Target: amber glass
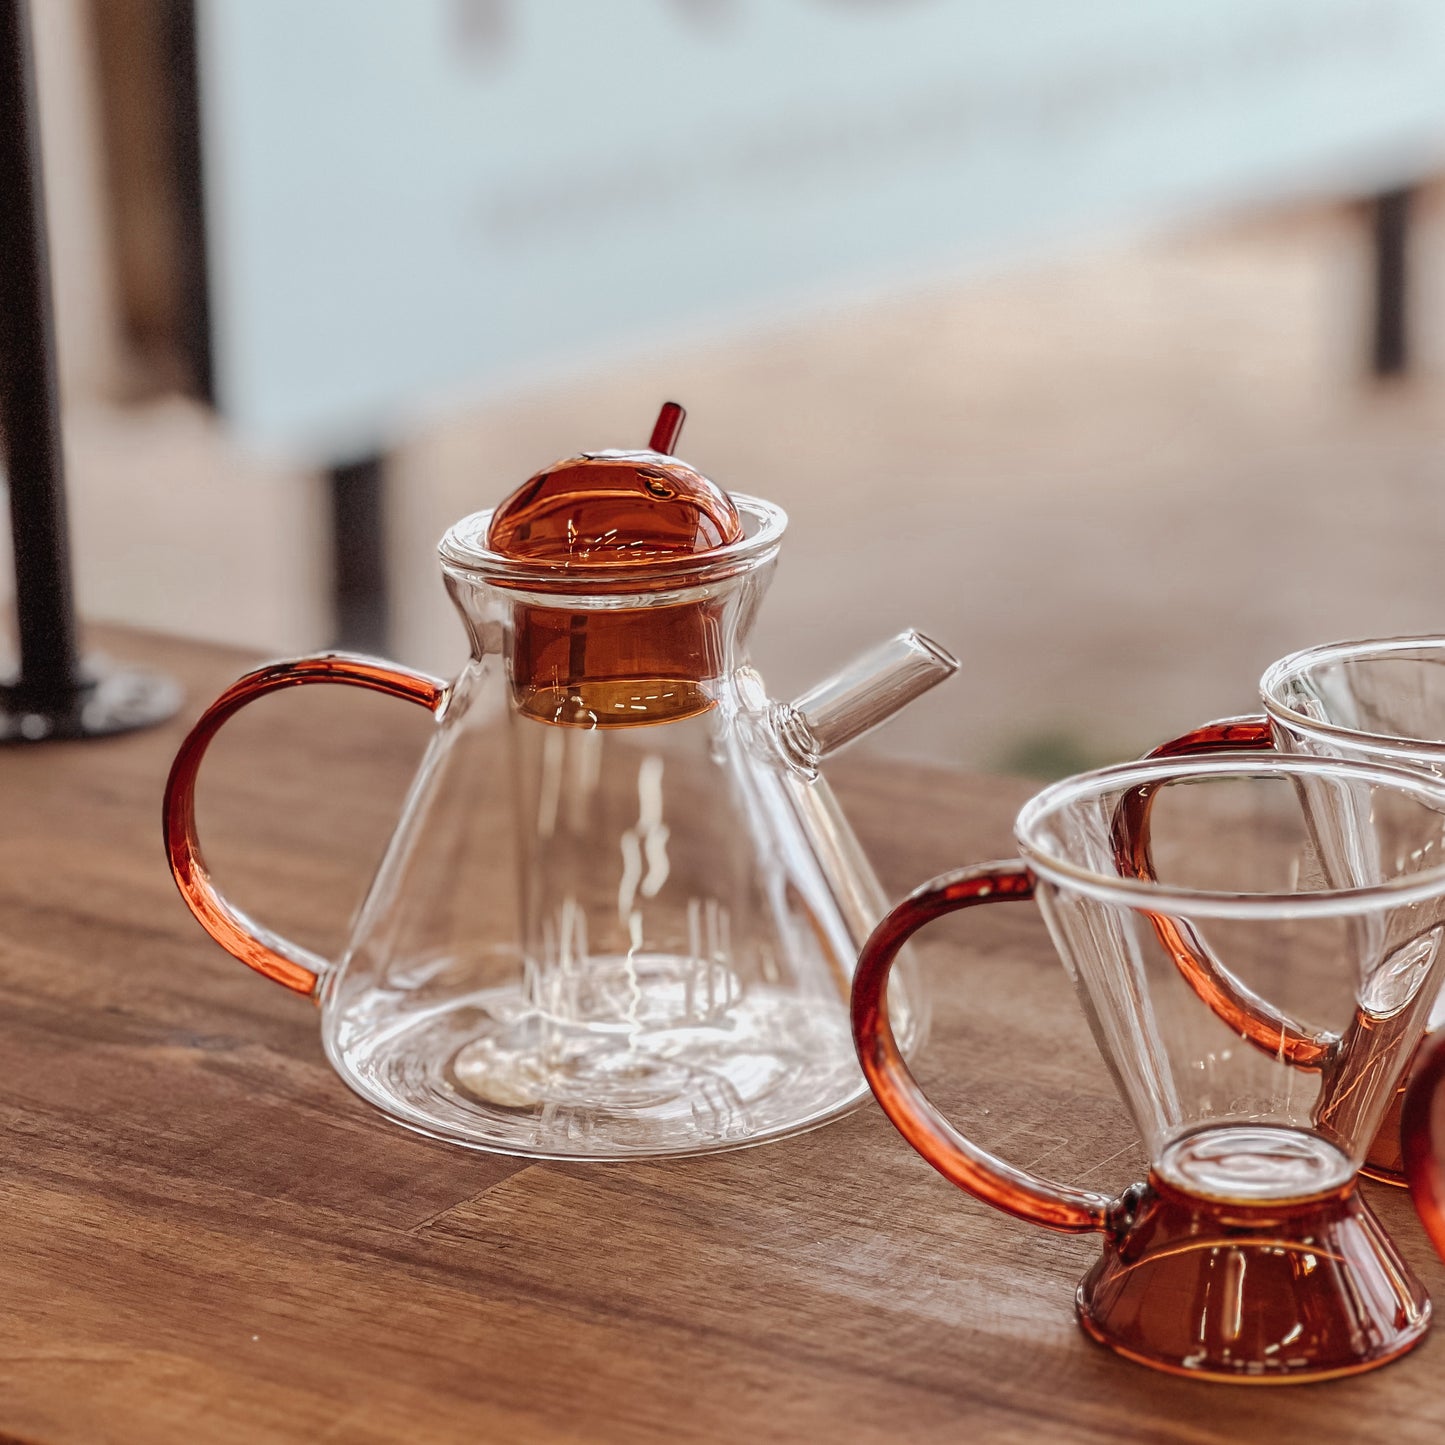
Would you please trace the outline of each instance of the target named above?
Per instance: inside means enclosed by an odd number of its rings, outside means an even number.
[[[1439,1256],[1445,1261],[1445,1033],[1432,1036],[1421,1049],[1412,1068],[1412,1075],[1401,1113],[1403,1165],[1415,1207]]]
[[[737,509],[726,493],[684,461],[650,452],[607,451],[580,455],[554,464],[530,479],[496,510],[488,530],[487,545],[499,555],[557,565],[612,566],[624,571],[648,559],[697,555],[737,541],[743,533]]]
[[[691,717],[714,705],[707,683],[725,670],[722,604],[711,600],[689,602],[665,609],[586,612],[524,603],[516,608],[512,682],[518,707],[526,714],[547,723],[586,728],[646,725]]]
[[[646,564],[704,555],[742,539],[739,511],[724,491],[686,462],[651,448],[640,452],[596,452],[565,459],[536,474],[495,510],[486,535],[487,547],[501,558],[588,571],[590,592],[622,598],[639,586],[647,588]],[[716,601],[680,601],[671,608],[619,606],[604,610],[523,604],[516,610],[512,678],[519,708],[542,721],[584,728],[634,726],[691,717],[712,705],[706,683],[724,667],[721,604]],[[681,407],[667,403],[653,432],[654,447],[675,444],[682,419]]]
[[[1075,1306],[1087,1334],[1124,1356],[1170,1373],[1263,1383],[1330,1378],[1388,1362],[1420,1340],[1428,1325],[1431,1307],[1422,1285],[1401,1265],[1399,1253],[1353,1184],[1309,1199],[1241,1208],[1189,1195],[1154,1172],[1126,1201],[1127,1217],[1105,1232],[1103,1253],[1078,1287]]]
[[[1392,1359],[1423,1337],[1430,1302],[1354,1187],[1358,1169],[1445,972],[1445,869],[1433,865],[1445,836],[1445,787],[1402,770],[1323,761],[1239,755],[1139,763],[1072,778],[1040,793],[1018,816],[1019,860],[967,868],[928,883],[891,911],[864,947],[853,986],[853,1033],[870,1087],[903,1136],[947,1178],[999,1209],[1058,1231],[1102,1233],[1105,1251],[1080,1286],[1076,1305],[1086,1330],[1125,1356],[1167,1371],[1238,1382],[1286,1382],[1351,1373]],[[893,957],[928,920],[987,901],[1035,898],[1150,1156],[1149,1178],[1116,1198],[1043,1179],[1008,1165],[961,1135],[925,1098],[891,1033],[886,985]],[[1329,1062],[1244,1043],[1226,1009],[1180,964],[1180,943],[1207,960],[1216,991],[1329,1048]],[[1348,814],[1357,840],[1354,883],[1335,886],[1320,815]],[[1139,800],[1148,798],[1148,868],[1129,829],[1144,815]]]
[[[194,914],[215,940],[249,967],[297,992],[313,996],[329,963],[317,955],[269,932],[260,931],[217,890],[202,855],[195,815],[195,791],[200,765],[218,730],[243,707],[269,693],[304,685],[347,684],[411,701],[436,712],[448,695],[443,681],[369,658],[338,653],[268,665],[242,677],[213,702],[185,739],[170,769],[163,806],[167,855],[176,883]]]
[[[771,698],[748,660],[747,642],[787,521],[778,508],[741,494],[728,498],[672,458],[652,453],[586,458],[543,474],[580,473],[597,486],[527,487],[498,514],[482,510],[450,528],[440,547],[444,579],[472,643],[469,662],[448,685],[377,661],[332,656],[274,665],[239,681],[203,715],[177,757],[165,806],[167,845],[182,896],[215,939],[252,968],[320,1001],[323,1046],[339,1074],[360,1094],[407,1127],[472,1148],[557,1158],[653,1157],[747,1146],[821,1124],[867,1097],[848,1031],[847,996],[856,954],[887,902],[822,775],[823,759],[956,670],[952,657],[915,633],[902,634],[790,704]],[[438,725],[341,959],[320,959],[253,922],[218,891],[202,862],[193,809],[196,773],[209,740],[240,705],[279,688],[325,680],[375,688],[429,706]],[[921,1038],[926,1010],[906,983],[896,1001],[908,1036]],[[670,447],[680,415],[665,410],[652,440]]]
[[[1289,655],[1268,667],[1259,684],[1265,714],[1210,723],[1154,749],[1150,757],[1188,756],[1233,749],[1275,749],[1283,753],[1400,765],[1445,778],[1445,637],[1419,636],[1325,644]],[[1405,1184],[1399,1130],[1400,1107],[1409,1076],[1408,1070],[1366,1158],[1363,1173],[1397,1187]],[[1253,1017],[1248,1009],[1235,1014],[1236,1023],[1261,1048],[1278,1034],[1269,1020]],[[1285,1047],[1307,1051],[1313,1046],[1308,1039],[1292,1040],[1287,1032],[1279,1039]],[[1445,1026],[1444,1000],[1439,1000],[1430,1026]]]

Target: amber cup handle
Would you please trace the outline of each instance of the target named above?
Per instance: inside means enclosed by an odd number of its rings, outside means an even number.
[[[1241,750],[1266,750],[1274,747],[1269,719],[1265,716],[1240,716],[1207,723],[1156,747],[1147,754],[1149,759],[1181,757]]]
[[[1156,915],[1153,925],[1161,943],[1196,993],[1225,1022],[1261,1050],[1304,1069],[1321,1069],[1330,1061],[1337,1040],[1315,1038],[1215,967],[1205,950],[1171,919]],[[1244,716],[1208,723],[1155,748],[1147,756],[1152,759],[1198,756],[1230,751],[1272,749],[1273,737],[1267,716]],[[1123,875],[1154,881],[1149,850],[1149,817],[1154,791],[1147,786],[1136,789],[1122,801],[1115,819],[1116,850]]]
[[[1401,1136],[1404,1174],[1416,1209],[1438,1254],[1445,1260],[1445,1032],[1438,1032],[1426,1038],[1412,1066],[1401,1112]]]
[[[321,978],[330,967],[330,961],[257,925],[222,896],[211,879],[201,851],[195,817],[195,788],[199,767],[209,745],[223,724],[245,705],[269,693],[296,686],[321,683],[354,685],[411,701],[438,712],[449,693],[443,681],[370,658],[337,652],[270,664],[242,676],[214,701],[189,732],[173,763],[165,791],[163,820],[166,848],[174,878],[187,905],[212,938],[235,957],[263,975],[299,993],[314,996]]]
[[[863,947],[854,979],[851,1005],[853,1034],[864,1074],[881,1107],[911,1146],[951,1182],[1009,1214],[1064,1233],[1111,1231],[1120,1205],[1106,1195],[1050,1182],[1011,1166],[971,1142],[930,1103],[901,1056],[888,1016],[887,981],[897,953],[917,930],[945,914],[983,903],[1032,898],[1035,878],[1021,860],[979,864],[938,877],[910,894],[884,917]]]

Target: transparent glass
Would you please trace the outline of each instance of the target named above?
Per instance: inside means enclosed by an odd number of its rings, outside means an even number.
[[[1134,763],[1067,780],[1040,793],[1018,815],[1019,860],[948,874],[919,890],[887,916],[865,948],[855,980],[852,1021],[861,1060],[878,1100],[914,1148],[956,1183],[1006,1211],[1056,1229],[1105,1235],[1104,1255],[1080,1286],[1077,1308],[1086,1330],[1124,1355],[1166,1370],[1241,1381],[1321,1378],[1381,1364],[1416,1343],[1428,1325],[1429,1301],[1354,1187],[1357,1173],[1441,983],[1445,911],[1445,786],[1404,770],[1363,764],[1242,755]],[[1149,1178],[1117,1199],[1044,1181],[1005,1164],[960,1135],[922,1096],[890,1031],[886,985],[894,953],[927,920],[979,902],[1034,896],[1150,1157]],[[1239,1030],[1229,1004],[1276,1022],[1273,1041]],[[1312,1042],[1313,1050],[1280,1045],[1284,1032]]]
[[[1261,698],[1283,746],[1315,756],[1356,757],[1366,761],[1391,762],[1445,776],[1445,637],[1423,636],[1328,644],[1294,653],[1268,667],[1260,682]]]
[[[1303,649],[1270,665],[1259,682],[1264,715],[1210,723],[1158,747],[1150,756],[1196,756],[1210,751],[1271,748],[1283,753],[1405,766],[1445,778],[1445,637],[1418,636],[1334,643]],[[1384,1182],[1403,1185],[1399,1121],[1404,1079],[1367,1154],[1365,1173]],[[1421,1031],[1445,1025],[1445,997],[1442,993]]]
[[[779,508],[736,494],[737,530],[696,482],[676,493],[681,468],[651,453],[603,453],[584,459],[606,505],[640,506],[634,483],[657,489],[682,542],[624,553],[609,531],[607,548],[579,544],[546,487],[533,487],[507,515],[508,552],[492,548],[494,512],[481,512],[453,526],[440,546],[445,580],[471,638],[471,660],[451,685],[366,659],[327,657],[277,665],[240,681],[206,713],[177,759],[166,800],[168,848],[184,897],[215,938],[254,968],[320,1000],[325,1051],[348,1085],[404,1125],[462,1145],[517,1154],[597,1158],[693,1153],[757,1143],[824,1123],[865,1096],[848,1030],[847,999],[857,952],[887,903],[818,766],[823,756],[951,673],[957,664],[939,647],[909,633],[889,644],[843,687],[821,690],[819,714],[769,698],[745,648],[786,523]],[[263,930],[221,897],[203,867],[191,809],[196,772],[209,737],[252,696],[301,681],[342,681],[379,689],[431,708],[438,727],[342,958],[334,965]],[[896,1000],[908,1037],[921,1038],[926,1016],[909,982]]]

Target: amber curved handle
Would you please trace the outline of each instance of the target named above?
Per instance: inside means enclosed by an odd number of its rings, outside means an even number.
[[[1161,914],[1151,916],[1157,937],[1193,990],[1214,1013],[1259,1050],[1297,1067],[1316,1071],[1327,1066],[1339,1046],[1333,1035],[1319,1036],[1309,1032],[1247,988],[1214,962],[1206,948],[1188,929]],[[1197,756],[1227,751],[1268,750],[1274,745],[1268,717],[1242,716],[1211,722],[1156,747],[1147,756],[1152,759]],[[1149,818],[1155,789],[1143,784],[1124,796],[1114,818],[1115,857],[1123,876],[1155,881],[1149,848]]]
[[[1269,719],[1261,714],[1228,718],[1207,723],[1156,747],[1146,755],[1149,759],[1181,757],[1241,750],[1266,750],[1274,747]]]
[[[268,664],[241,677],[216,699],[192,728],[174,760],[165,789],[163,820],[166,849],[174,879],[187,905],[212,938],[241,962],[299,994],[315,995],[320,978],[330,966],[327,960],[262,928],[227,901],[216,888],[205,864],[197,833],[194,804],[197,774],[209,744],[224,723],[247,704],[271,692],[312,683],[351,684],[411,701],[437,712],[450,692],[443,681],[374,659],[339,652]]]
[[[1445,1260],[1445,1031],[1429,1036],[1415,1059],[1401,1112],[1401,1135],[1404,1173],[1414,1205],[1438,1254]]]
[[[1052,1183],[1007,1164],[968,1140],[930,1102],[902,1059],[888,1017],[887,982],[894,960],[906,941],[920,928],[945,914],[982,903],[1032,898],[1035,879],[1024,863],[1013,860],[977,865],[940,876],[911,893],[882,919],[864,946],[855,975],[851,1003],[853,1035],[864,1074],[881,1107],[909,1144],[946,1178],[978,1198],[1012,1215],[1060,1232],[1077,1233],[1111,1230],[1118,1205],[1110,1196]]]

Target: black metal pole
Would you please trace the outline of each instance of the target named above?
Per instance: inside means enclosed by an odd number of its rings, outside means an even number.
[[[1400,188],[1377,195],[1373,203],[1374,317],[1370,367],[1377,377],[1402,375],[1409,366],[1408,302],[1409,220],[1412,191],[1408,188]]]
[[[382,456],[372,455],[329,469],[332,533],[334,636],[337,646],[384,654],[388,649],[390,623],[386,549],[385,501],[385,462]]]
[[[15,567],[15,602],[19,650],[19,676],[0,687],[0,741],[25,742],[96,736],[152,725],[176,712],[181,692],[168,678],[81,663],[71,572],[58,378],[33,41],[27,0],[0,0],[0,440],[8,489]]]
[[[20,666],[15,692],[44,712],[66,706],[85,685],[81,678],[71,578],[48,245],[32,41],[26,0],[0,0],[0,289],[0,424],[3,428],[15,562],[16,607]]]
[[[211,407],[217,406],[210,311],[202,145],[201,68],[196,0],[161,0],[161,31],[169,105],[168,123],[169,159],[176,195],[177,254],[175,258],[178,308],[177,339],[196,394]]]

